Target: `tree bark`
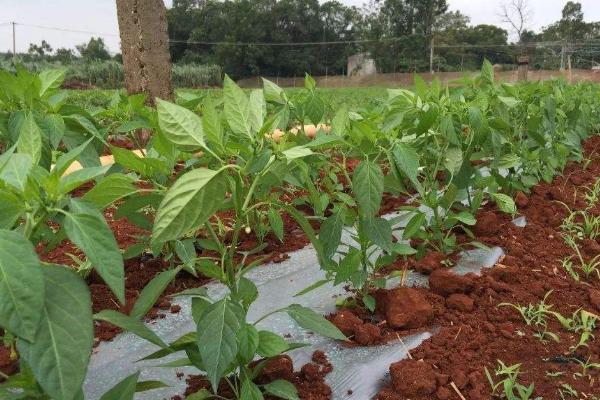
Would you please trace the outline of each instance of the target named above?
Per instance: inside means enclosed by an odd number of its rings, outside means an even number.
[[[162,0],[116,0],[126,89],[129,94],[146,93],[148,97],[148,103],[153,104],[156,97],[167,100],[173,98],[173,92],[171,78],[171,62],[169,50],[169,43],[166,14],[166,8]]]

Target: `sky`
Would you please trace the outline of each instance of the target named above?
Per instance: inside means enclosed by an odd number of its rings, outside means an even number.
[[[26,51],[32,42],[39,43],[43,38],[54,48],[64,47],[72,48],[76,45],[88,41],[91,34],[48,30],[41,27],[55,27],[69,30],[97,32],[103,37],[112,53],[119,51],[118,27],[117,22],[115,0],[0,0],[0,51],[12,50],[12,27],[8,22],[15,21],[17,51]],[[448,0],[451,10],[459,10],[470,17],[473,24],[494,24],[503,26],[498,14],[503,0]],[[533,15],[531,27],[536,30],[560,19],[562,9],[567,0],[529,0]],[[600,21],[600,0],[580,0],[587,21]],[[366,0],[340,0],[349,5],[362,5]],[[167,6],[171,6],[172,0],[164,0]]]

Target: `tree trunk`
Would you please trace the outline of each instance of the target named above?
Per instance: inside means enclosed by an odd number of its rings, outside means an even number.
[[[148,97],[148,103],[153,104],[156,97],[163,99],[171,99],[173,95],[171,76],[171,64],[166,14],[166,10],[163,0],[116,0],[125,78],[125,86],[129,94],[146,93]]]

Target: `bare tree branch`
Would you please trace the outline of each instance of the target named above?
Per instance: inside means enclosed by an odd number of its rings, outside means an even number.
[[[533,12],[529,6],[528,0],[508,0],[501,6],[499,15],[503,22],[509,25],[514,32],[518,37],[520,43],[521,41],[523,33],[527,28],[533,17]]]

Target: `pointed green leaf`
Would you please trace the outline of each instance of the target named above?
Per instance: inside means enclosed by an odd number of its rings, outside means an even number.
[[[201,168],[191,171],[181,176],[168,191],[161,203],[156,216],[152,239],[153,243],[160,243],[179,238],[185,233],[204,224],[219,208],[224,201],[226,189],[226,180],[220,172]]]
[[[379,211],[382,199],[384,186],[384,177],[383,173],[378,165],[369,161],[363,161],[355,170],[352,181],[352,189],[360,207],[366,216],[371,216],[376,215]]]
[[[66,213],[64,227],[68,237],[75,244],[84,252],[98,273],[110,288],[120,302],[124,304],[125,299],[124,288],[124,266],[121,252],[111,230],[102,215],[98,212],[94,213],[79,206],[79,201],[71,200],[71,212]]]
[[[299,400],[298,392],[295,386],[291,382],[284,380],[279,379],[265,385],[264,388],[266,393],[285,400]]]
[[[257,353],[261,356],[267,358],[273,357],[279,355],[288,350],[289,346],[287,342],[280,336],[274,333],[267,331],[258,331],[259,340],[259,344],[257,349]]]
[[[140,320],[113,310],[104,310],[94,315],[95,320],[105,321],[122,329],[132,333],[160,347],[166,348],[169,346],[163,341],[150,329]]]
[[[133,400],[136,392],[137,384],[140,375],[139,371],[124,379],[104,394],[99,400]]]
[[[82,197],[100,209],[103,209],[110,205],[116,201],[133,194],[139,190],[134,185],[134,179],[129,176],[117,173],[114,173],[104,178]]]
[[[238,305],[225,298],[209,306],[204,312],[198,323],[198,329],[197,342],[207,375],[214,391],[218,388],[220,380],[229,369],[238,352],[237,333],[244,319],[244,310]]]
[[[143,318],[154,305],[158,299],[167,287],[175,278],[182,268],[178,266],[178,268],[167,270],[156,275],[144,288],[141,292],[130,314],[134,318],[139,319]]]
[[[183,151],[194,151],[206,147],[202,122],[199,116],[185,108],[169,102],[160,99],[156,99],[158,118],[159,125],[164,136],[179,149]]]
[[[80,391],[85,378],[94,340],[91,301],[89,290],[86,284],[79,275],[67,267],[54,265],[43,266],[44,283],[45,289],[43,311],[34,340],[30,343],[22,340],[18,340],[18,349],[22,357],[32,369],[36,379],[47,394],[52,398],[58,400],[72,400]]]
[[[346,216],[346,208],[340,208],[336,211],[322,223],[319,233],[319,239],[322,244],[325,255],[328,258],[334,255],[341,241],[342,233]]]
[[[252,129],[250,104],[248,99],[242,89],[232,80],[227,76],[225,76],[224,85],[224,111],[227,122],[234,133],[248,137],[252,141],[254,141],[254,133]]]
[[[30,155],[32,160],[33,164],[38,164],[41,158],[42,152],[42,133],[34,118],[33,114],[28,113],[21,124],[18,141],[17,142],[17,152]]]
[[[418,192],[422,194],[422,186],[418,179],[419,161],[419,157],[415,149],[409,145],[404,143],[397,143],[394,147],[392,153],[393,154],[395,163],[400,172],[404,174],[410,181]]]
[[[296,321],[301,327],[312,331],[323,336],[334,339],[343,340],[347,340],[344,334],[334,325],[321,315],[310,309],[296,304],[287,307],[286,311],[290,317]]]
[[[6,230],[0,230],[0,325],[11,333],[31,342],[35,336],[42,313],[44,293],[44,282],[39,259],[31,243],[18,233]]]

